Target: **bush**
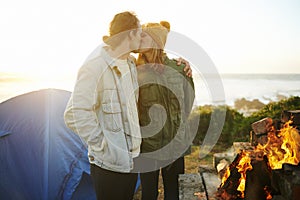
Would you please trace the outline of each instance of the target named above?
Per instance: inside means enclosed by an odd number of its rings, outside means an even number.
[[[258,111],[247,117],[245,117],[240,113],[234,109],[227,106],[213,106],[211,105],[199,106],[194,109],[191,114],[190,119],[191,124],[198,127],[197,129],[197,133],[194,139],[193,144],[197,145],[201,144],[206,134],[210,124],[211,119],[212,113],[216,112],[216,117],[218,114],[218,112],[226,112],[226,115],[224,125],[222,129],[220,137],[217,144],[222,144],[226,146],[231,146],[233,141],[249,141],[249,134],[251,130],[251,124],[257,121],[266,117],[269,117],[273,119],[280,119],[283,110],[296,110],[300,109],[300,97],[290,97],[289,99],[278,101],[280,102],[273,102],[266,105]],[[219,121],[215,121],[211,123],[213,129],[218,129]],[[198,123],[197,118],[201,117]]]
[[[210,125],[211,125],[210,129],[218,131],[219,129],[219,125],[220,121],[218,121],[218,116],[222,115],[223,112],[226,112],[225,120],[223,128],[221,131],[221,134],[219,139],[218,142],[228,144],[232,143],[234,138],[235,138],[234,131],[234,126],[235,128],[239,122],[243,119],[243,115],[227,106],[214,106],[208,105],[204,106],[200,106],[195,108],[192,112],[190,119],[191,124],[195,125],[196,121],[197,121],[197,117],[201,117],[198,124],[198,128],[196,136],[193,142],[196,146],[197,145],[201,144],[205,137],[207,132]],[[216,117],[215,119],[211,119],[212,115],[212,113],[214,113]],[[215,120],[213,121],[211,123],[211,120]]]
[[[236,133],[242,133],[240,132],[249,133],[251,130],[251,124],[261,119],[268,117],[273,119],[274,120],[280,120],[282,111],[285,110],[296,110],[300,109],[300,97],[294,96],[296,97],[290,97],[289,99],[278,101],[280,102],[273,102],[266,105],[263,108],[249,116],[244,118],[241,123],[237,128],[236,126]]]

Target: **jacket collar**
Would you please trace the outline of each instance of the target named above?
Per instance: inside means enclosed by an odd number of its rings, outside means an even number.
[[[101,51],[101,54],[103,58],[109,67],[113,70],[114,70],[116,66],[115,62],[116,64],[116,60],[118,60],[119,59],[115,58],[112,57],[108,54],[106,48],[107,50],[107,47],[103,47]],[[131,62],[131,65],[133,61],[129,58],[127,58],[127,63],[130,64]]]
[[[118,80],[121,76],[122,75],[120,70],[119,70],[118,66],[115,65],[115,62],[117,59],[110,56],[107,52],[104,46],[101,50],[101,55],[107,64],[114,73],[113,74],[115,81],[119,81]],[[137,77],[135,61],[133,57],[129,56],[127,59],[127,62],[129,66],[131,75],[133,82],[134,88],[138,88],[138,84]],[[135,94],[136,102],[138,101],[138,97],[139,93],[138,90],[139,89],[135,90]],[[120,84],[117,84],[117,87],[119,92],[121,91]]]

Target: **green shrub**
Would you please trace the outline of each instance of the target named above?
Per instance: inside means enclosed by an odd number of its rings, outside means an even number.
[[[273,119],[274,120],[280,120],[282,111],[285,110],[296,110],[300,109],[300,97],[290,97],[290,98],[277,102],[273,102],[266,105],[263,108],[249,116],[250,117],[245,117],[244,119],[239,126],[236,127],[236,133],[240,133],[244,132],[245,133],[249,133],[251,130],[251,124],[261,119],[268,117]]]
[[[197,145],[201,144],[207,132],[211,120],[211,116],[213,112],[217,112],[214,114],[218,115],[218,112],[226,112],[225,120],[218,143],[230,147],[234,141],[249,141],[249,134],[251,130],[251,124],[257,121],[266,117],[269,117],[273,119],[280,119],[283,110],[300,110],[300,97],[290,97],[289,99],[278,101],[280,102],[273,102],[266,105],[263,108],[247,117],[245,117],[240,113],[238,111],[227,106],[213,106],[211,105],[199,106],[194,109],[191,114],[190,119],[191,124],[198,126],[197,133],[194,139],[193,144]],[[211,124],[213,130],[216,129],[220,122],[214,120]],[[197,121],[198,117],[201,120]]]
[[[237,125],[243,119],[243,115],[227,106],[215,106],[208,105],[204,106],[201,106],[197,107],[193,110],[190,118],[191,124],[195,124],[198,116],[200,120],[199,120],[197,133],[193,143],[197,145],[201,144],[201,143],[206,135],[208,129],[211,124],[211,130],[218,130],[220,121],[218,121],[218,116],[223,114],[221,113],[226,112],[225,120],[223,128],[219,139],[218,142],[228,144],[232,143],[235,136],[233,129],[234,131],[234,129]],[[216,117],[215,119],[211,119],[212,117],[212,113],[214,113]],[[211,122],[211,120],[215,120]]]

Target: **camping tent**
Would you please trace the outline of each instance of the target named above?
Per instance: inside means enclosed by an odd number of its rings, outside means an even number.
[[[21,95],[8,100],[0,104],[0,199],[26,200],[55,199],[96,199],[95,195],[89,174],[89,165],[87,157],[87,149],[78,136],[65,126],[63,118],[63,113],[67,102],[70,96],[70,92],[53,89],[46,89]]]

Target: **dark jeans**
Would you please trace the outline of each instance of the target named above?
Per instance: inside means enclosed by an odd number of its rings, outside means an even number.
[[[179,174],[183,174],[184,172],[184,160],[183,156],[172,163],[162,168],[161,169],[163,181],[164,191],[164,200],[178,200],[179,198],[178,177]],[[140,174],[141,179],[142,191],[142,200],[157,200],[158,194],[158,186],[159,170],[143,173]],[[157,165],[158,164],[154,162],[160,162],[158,161],[151,160],[153,165]],[[150,163],[148,166],[151,165]]]
[[[132,200],[134,195],[136,183],[137,181],[137,174],[135,173],[123,173],[115,172],[103,169],[93,164],[92,163],[90,167],[91,171],[91,177],[93,181],[94,186],[97,198],[97,200]]]

